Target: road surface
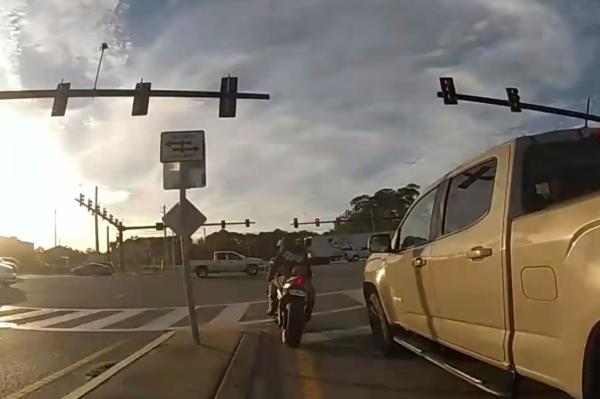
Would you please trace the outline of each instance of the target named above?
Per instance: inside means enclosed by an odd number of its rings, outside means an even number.
[[[206,279],[193,278],[198,321],[209,326],[240,325],[264,332],[254,377],[252,398],[371,398],[460,398],[485,399],[490,397],[419,358],[405,353],[393,359],[383,358],[371,341],[361,288],[363,262],[318,266],[314,268],[315,282],[318,296],[313,318],[307,327],[301,347],[294,351],[280,344],[277,328],[263,315],[266,308],[264,274],[249,276],[241,274],[212,276]],[[166,272],[143,275],[85,276],[25,276],[24,281],[13,288],[0,290],[0,347],[3,355],[0,364],[0,398],[49,398],[60,397],[82,385],[94,375],[138,350],[168,330],[186,329],[188,325],[181,273]]]

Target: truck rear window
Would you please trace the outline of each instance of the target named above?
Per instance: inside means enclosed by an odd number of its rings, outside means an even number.
[[[586,138],[559,142],[533,144],[525,151],[523,166],[523,189],[522,196],[523,208],[528,212],[537,211],[558,203],[569,200],[600,190],[600,138],[594,136]]]

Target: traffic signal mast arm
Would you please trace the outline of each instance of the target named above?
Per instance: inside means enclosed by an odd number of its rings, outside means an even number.
[[[507,94],[510,99],[502,99],[462,94],[456,93],[452,78],[440,78],[440,83],[443,91],[437,91],[437,97],[444,99],[444,103],[448,105],[453,105],[457,104],[459,100],[462,101],[510,107],[513,112],[520,112],[521,109],[525,109],[545,113],[558,115],[593,121],[600,122],[600,116],[576,111],[553,107],[536,104],[520,102],[518,89],[514,88],[507,88]]]
[[[375,219],[367,218],[358,218],[346,219],[338,218],[331,220],[322,220],[317,218],[313,221],[303,221],[305,222],[298,221],[296,217],[290,224],[296,228],[301,225],[316,225],[317,227],[321,224],[328,224],[349,223],[363,221],[368,221],[373,220],[377,221],[386,220],[398,220],[401,218],[395,217],[383,217],[381,218],[373,218]]]
[[[136,94],[136,89],[70,89],[68,92],[68,97],[132,97]],[[178,90],[161,90],[151,89],[149,92],[150,97],[174,97],[197,98],[221,98],[221,91],[200,91]],[[33,90],[11,91],[0,91],[0,100],[15,99],[55,98],[58,90],[52,89],[50,90]],[[262,93],[237,93],[235,98],[242,99],[248,99],[269,100],[271,95]]]

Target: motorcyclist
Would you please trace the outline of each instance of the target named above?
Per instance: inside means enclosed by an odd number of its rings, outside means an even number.
[[[315,291],[312,282],[312,272],[305,247],[301,239],[294,240],[291,236],[286,236],[277,242],[278,252],[276,256],[272,260],[267,278],[269,282],[268,297],[269,306],[266,313],[271,316],[275,315],[277,311],[277,287],[282,286],[286,279],[292,275],[292,268],[301,268],[305,270],[300,270],[305,278],[305,282],[304,286],[307,294],[307,299],[305,313],[308,321],[311,316],[315,301]]]

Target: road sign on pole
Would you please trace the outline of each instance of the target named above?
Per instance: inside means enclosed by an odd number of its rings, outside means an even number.
[[[180,203],[178,203],[166,213],[162,220],[164,224],[170,228],[179,235],[191,236],[194,232],[206,222],[206,217],[190,202],[186,199],[183,203],[183,208]],[[180,214],[183,213],[185,217],[182,219]]]
[[[161,140],[160,161],[163,163],[170,162],[193,161],[203,161],[205,158],[205,132],[201,130],[197,131],[166,131],[161,133]]]

